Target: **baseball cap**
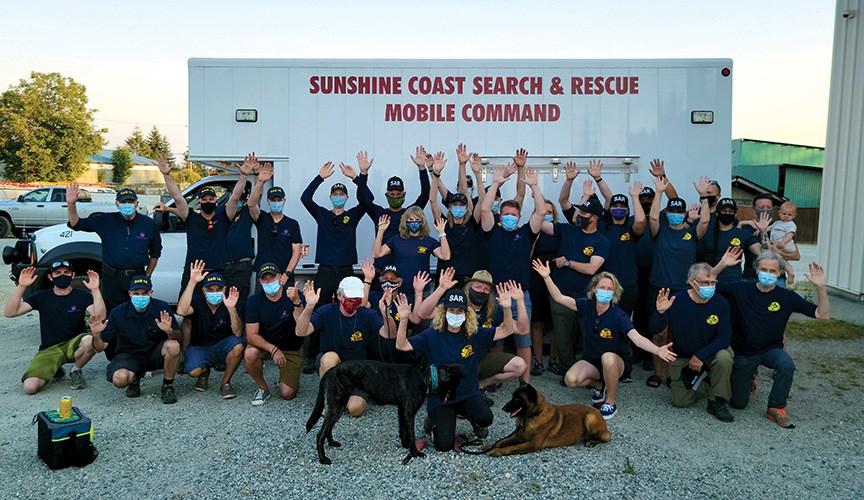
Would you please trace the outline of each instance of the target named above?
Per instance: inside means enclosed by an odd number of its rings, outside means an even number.
[[[129,291],[132,291],[142,289],[148,291],[152,290],[152,284],[151,280],[148,276],[144,275],[139,275],[132,278],[129,287]]]
[[[610,204],[622,203],[626,205],[629,205],[627,197],[623,194],[616,194],[612,196]]]
[[[400,277],[400,275],[398,271],[396,266],[391,264],[392,265],[389,265],[385,266],[381,274],[383,275],[384,274],[389,272],[394,274],[398,277]]]
[[[275,276],[280,274],[279,267],[272,263],[263,263],[259,268],[258,273],[258,277],[261,278],[267,274],[271,274]]]
[[[707,366],[703,365],[703,369],[700,371],[696,371],[686,366],[681,370],[681,378],[684,385],[688,390],[697,390],[701,383],[708,377],[709,373]]]
[[[462,203],[467,205],[468,200],[466,196],[462,193],[452,193],[450,196],[449,203],[451,204],[457,202]]]
[[[336,191],[340,190],[346,193],[346,195],[348,191],[347,188],[344,184],[340,183],[335,183],[331,188],[330,193],[332,194]]]
[[[225,286],[224,280],[222,275],[218,273],[208,273],[204,280],[202,284],[205,287],[213,285],[217,285],[224,288]]]
[[[475,281],[487,284],[494,287],[493,278],[491,274],[486,270],[479,270],[474,273],[468,283]]]
[[[55,271],[56,269],[64,267],[69,269],[72,270],[73,268],[69,262],[65,260],[61,261],[56,261],[51,264],[50,271]]]
[[[583,203],[576,207],[584,212],[589,213],[593,215],[601,216],[603,213],[603,209],[602,204],[597,199],[589,198]]]
[[[737,211],[737,204],[733,199],[729,198],[723,198],[718,201],[717,205],[717,209],[724,208],[731,208]]]
[[[673,212],[686,212],[687,208],[686,207],[686,202],[681,198],[671,198],[667,203],[666,210]]]
[[[341,279],[338,288],[345,297],[351,299],[362,298],[365,297],[363,283],[359,278],[352,276]]]
[[[444,297],[443,304],[445,308],[458,308],[463,310],[467,310],[467,300],[465,294],[461,290],[457,289],[451,289],[445,293]]]
[[[387,190],[397,190],[404,191],[404,184],[401,178],[397,176],[394,176],[387,180]]]
[[[132,200],[135,201],[138,199],[137,194],[135,191],[129,188],[122,188],[117,192],[116,197],[116,201],[120,202]]]
[[[267,193],[267,199],[269,200],[275,198],[285,198],[285,193],[282,187],[274,186],[269,189]]]
[[[651,197],[653,198],[656,194],[655,190],[653,188],[645,186],[641,191],[640,190],[639,197]]]
[[[205,186],[198,190],[197,194],[197,198],[200,199],[207,195],[211,195],[215,197],[217,197],[217,193],[216,193],[215,189],[209,186]]]

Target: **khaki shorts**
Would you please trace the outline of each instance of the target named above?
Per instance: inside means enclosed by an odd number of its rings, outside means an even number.
[[[64,343],[54,345],[38,352],[34,357],[21,379],[22,382],[28,378],[36,377],[47,382],[51,380],[57,371],[63,364],[74,362],[74,354],[77,349],[80,341],[90,333],[81,333],[72,339]]]
[[[304,357],[302,348],[295,351],[287,351],[283,350],[282,352],[286,359],[286,361],[282,367],[279,367],[280,375],[280,382],[297,391],[299,390],[301,371]],[[273,358],[267,351],[259,349],[261,358],[265,360]]]
[[[481,381],[495,375],[503,372],[505,365],[517,356],[504,352],[488,352],[480,362],[478,368],[478,377]]]

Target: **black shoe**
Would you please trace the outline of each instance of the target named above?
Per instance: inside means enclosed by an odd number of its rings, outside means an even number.
[[[126,387],[126,396],[130,398],[135,398],[140,397],[141,393],[140,383],[141,382],[137,381],[130,384]]]
[[[172,404],[177,402],[177,399],[174,387],[173,385],[163,385],[161,391],[161,399],[164,404]]]
[[[718,399],[714,401],[708,400],[707,412],[712,415],[713,415],[719,420],[723,422],[730,422],[734,421],[734,417],[730,412],[726,404],[726,400]]]
[[[484,390],[482,393],[484,399],[489,407],[495,406],[494,405],[494,400],[493,400],[488,396],[486,391]]]
[[[484,438],[488,437],[489,432],[487,427],[482,427],[472,423],[472,427],[474,432],[477,437],[481,439],[486,439]]]
[[[66,376],[66,372],[64,368],[60,366],[55,373],[52,379],[54,382],[58,382],[63,380]]]
[[[315,373],[315,362],[314,358],[306,358],[303,363],[302,372],[304,374],[311,374]]]

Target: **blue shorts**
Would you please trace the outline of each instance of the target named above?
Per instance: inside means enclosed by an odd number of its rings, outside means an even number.
[[[213,368],[221,371],[225,369],[227,355],[238,345],[245,345],[246,341],[242,338],[234,335],[230,335],[217,343],[209,346],[188,346],[185,352],[184,368],[185,373],[189,373],[193,370],[199,368]]]
[[[530,330],[524,334],[514,333],[512,337],[517,348],[530,348],[532,345]],[[530,323],[532,308],[530,294],[528,290],[523,288],[525,307],[526,305],[527,315]],[[515,322],[518,312],[515,303],[511,309],[511,314]]]

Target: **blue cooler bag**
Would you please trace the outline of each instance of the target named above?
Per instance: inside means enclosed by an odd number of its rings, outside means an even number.
[[[84,466],[94,461],[98,454],[93,444],[93,426],[91,420],[76,407],[72,407],[71,417],[65,419],[61,418],[58,410],[51,410],[39,412],[34,418],[34,423],[38,424],[38,456],[52,469],[59,469],[71,466]]]

